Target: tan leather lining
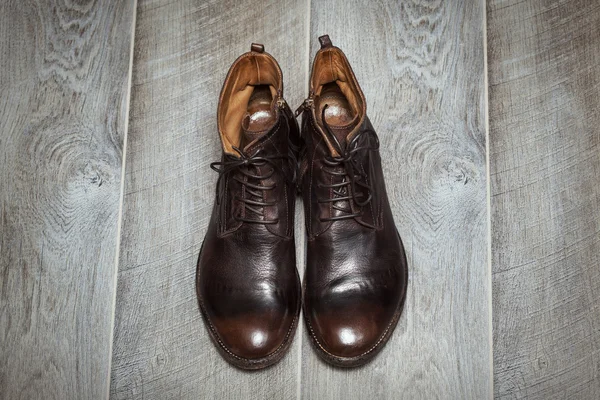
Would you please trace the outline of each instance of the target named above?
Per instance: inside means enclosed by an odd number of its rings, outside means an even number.
[[[348,61],[342,51],[335,47],[320,50],[316,55],[313,67],[313,74],[311,80],[311,85],[315,97],[318,97],[324,85],[334,82],[338,85],[350,104],[354,114],[361,114],[362,112],[364,103],[362,93],[357,83]]]
[[[273,100],[271,107],[276,114],[276,102],[282,90],[282,76],[280,68],[274,58],[267,53],[249,52],[239,57],[231,67],[221,92],[218,110],[218,127],[224,151],[228,153],[238,155],[233,146],[239,147],[242,135],[242,122],[248,108],[248,104],[254,90],[255,86],[264,85],[269,86]]]
[[[366,114],[366,104],[363,93],[359,86],[351,67],[344,53],[338,47],[328,47],[318,51],[314,59],[310,85],[311,92],[313,93],[315,106],[313,109],[315,112],[314,119],[320,122],[321,117],[320,112],[320,95],[324,85],[335,82],[338,86],[350,105],[352,114],[354,120],[359,119],[355,128],[348,136],[349,141],[358,129]],[[338,153],[331,145],[326,137],[325,139],[334,155]]]

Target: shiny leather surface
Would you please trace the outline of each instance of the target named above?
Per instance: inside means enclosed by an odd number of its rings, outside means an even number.
[[[236,163],[236,159],[241,162],[219,178],[213,212],[198,260],[196,284],[200,307],[209,332],[221,354],[234,365],[246,369],[258,369],[275,363],[282,357],[292,339],[297,322],[301,302],[299,277],[296,268],[294,237],[294,206],[296,194],[295,176],[296,172],[295,154],[290,144],[299,141],[299,131],[297,123],[286,103],[281,100],[277,110],[276,123],[265,135],[245,147],[237,158],[223,153],[222,162]],[[243,186],[251,183],[268,189],[261,190],[263,206],[251,205],[263,212],[262,216],[251,212],[240,199],[248,196],[249,190]],[[276,157],[269,162],[243,164],[244,158],[257,154],[261,157]],[[263,179],[254,179],[250,175],[266,177]]]
[[[316,116],[314,105],[303,110],[302,136],[305,145],[301,171],[301,187],[305,210],[307,236],[307,262],[304,280],[304,316],[312,339],[319,354],[327,361],[339,366],[353,366],[362,365],[373,357],[390,337],[400,315],[406,293],[408,270],[403,246],[395,226],[386,191],[379,150],[379,140],[366,114],[350,141],[337,144],[330,132]],[[346,169],[344,162],[334,167],[327,161],[333,158],[332,143],[338,158],[353,160],[354,164]],[[342,196],[335,192],[335,184],[341,184],[350,199],[335,201]],[[362,172],[360,179],[366,185],[344,185]],[[336,219],[350,214],[354,217]],[[313,69],[312,75],[320,73]],[[324,49],[331,49],[331,43]],[[350,69],[346,74],[353,74]]]

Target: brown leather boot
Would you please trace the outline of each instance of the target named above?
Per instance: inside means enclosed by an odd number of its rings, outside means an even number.
[[[339,48],[333,47],[327,35],[319,38],[322,47],[315,56],[310,82],[310,95],[297,114],[302,110],[302,136],[305,142],[305,151],[301,164],[301,180],[308,238],[306,271],[304,282],[304,315],[310,335],[319,355],[332,364],[346,367],[362,365],[371,359],[384,345],[390,337],[399,319],[406,294],[408,274],[405,252],[395,225],[386,193],[379,151],[379,140],[366,114],[366,101],[345,55]]]
[[[210,166],[219,173],[213,212],[198,260],[196,284],[199,303],[207,328],[223,357],[235,366],[246,369],[259,369],[275,363],[281,359],[292,341],[298,319],[301,301],[299,279],[296,267],[294,236],[294,220],[296,157],[294,146],[299,140],[299,129],[294,117],[283,97],[282,73],[276,60],[264,50],[262,45],[253,44],[251,51],[240,56],[231,66],[221,92],[218,109],[218,127],[223,149],[222,160]]]

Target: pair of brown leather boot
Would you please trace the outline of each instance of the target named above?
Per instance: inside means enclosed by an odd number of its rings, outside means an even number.
[[[253,44],[250,52],[243,54],[231,66],[220,95],[217,118],[223,151],[221,161],[210,164],[219,174],[213,213],[198,261],[196,285],[200,308],[209,332],[225,359],[241,369],[257,369],[272,365],[281,359],[292,342],[302,304],[309,334],[319,355],[332,364],[346,367],[362,365],[372,358],[390,338],[400,316],[406,294],[408,272],[405,253],[394,223],[386,192],[380,159],[378,138],[366,114],[366,101],[345,54],[324,35],[320,39],[321,47],[314,60],[308,97],[296,114],[302,114],[302,130],[283,97],[282,73],[277,62],[261,45]],[[302,292],[296,265],[294,234],[295,199],[299,189],[302,195],[306,214],[307,260]]]

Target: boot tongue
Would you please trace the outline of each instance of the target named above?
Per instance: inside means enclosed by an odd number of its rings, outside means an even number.
[[[274,118],[268,121],[261,122],[260,124],[252,123],[251,115],[247,112],[242,121],[242,134],[240,144],[240,148],[244,150],[251,144],[268,133],[272,129],[276,122]]]

